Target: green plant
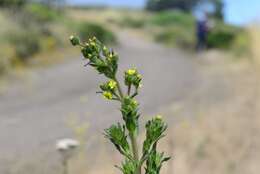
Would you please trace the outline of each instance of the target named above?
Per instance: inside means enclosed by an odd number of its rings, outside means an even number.
[[[29,15],[31,18],[37,21],[42,23],[43,22],[48,22],[53,21],[60,18],[61,17],[61,13],[60,13],[56,10],[47,6],[43,5],[39,3],[31,3],[27,5],[26,4],[25,10]]]
[[[145,20],[143,19],[138,18],[134,18],[130,16],[126,16],[120,21],[120,25],[125,27],[136,28],[140,28],[144,27],[145,23]]]
[[[87,40],[88,39],[92,37],[93,35],[99,38],[101,42],[106,43],[114,43],[116,42],[116,38],[112,31],[104,27],[101,24],[86,22],[79,24],[78,27],[79,36],[82,38]]]
[[[207,39],[208,46],[212,48],[217,48],[228,49],[232,44],[235,38],[236,34],[232,31],[218,30],[214,30],[216,31],[211,31],[208,36]]]
[[[24,5],[25,3],[26,5],[27,0],[0,0],[0,7],[20,7]]]
[[[177,46],[183,48],[192,48],[195,42],[194,33],[193,31],[190,31],[190,29],[185,29],[182,27],[175,26],[164,30],[155,35],[155,39],[157,42],[161,42],[171,46],[172,45]]]
[[[139,130],[139,119],[140,115],[138,111],[139,105],[135,98],[138,94],[141,85],[142,77],[136,69],[130,69],[124,72],[124,83],[127,88],[126,94],[124,93],[118,80],[117,81],[118,59],[118,55],[112,50],[110,50],[94,37],[95,38],[90,39],[85,43],[81,43],[79,38],[71,36],[70,40],[72,45],[80,47],[83,55],[88,61],[88,65],[96,69],[98,73],[103,75],[109,79],[108,82],[101,84],[99,93],[103,94],[104,99],[118,101],[121,105],[120,109],[124,123],[113,124],[109,129],[105,129],[105,137],[109,139],[113,143],[116,148],[125,158],[121,167],[117,166],[124,174],[141,174],[143,166],[146,164],[145,171],[146,174],[159,174],[162,164],[170,159],[169,157],[164,157],[164,153],[159,153],[157,150],[157,143],[164,136],[167,126],[162,119],[161,116],[157,116],[146,123],[146,137],[143,143],[142,154],[140,158],[139,156],[137,138]]]
[[[22,31],[20,32],[12,32],[8,34],[8,39],[10,43],[10,44],[14,46],[16,57],[22,60],[23,61],[27,60],[29,57],[40,51],[40,41],[37,36],[39,36],[35,33],[34,33],[26,31]]]
[[[226,24],[220,21],[216,21],[216,27],[215,27],[211,30],[210,31],[207,38],[207,43],[210,48],[217,48],[224,49],[228,49],[232,46],[238,35],[242,34],[242,30],[241,28]]]
[[[157,13],[152,17],[150,21],[151,23],[152,24],[160,26],[169,26],[173,25],[176,26],[176,25],[180,26],[187,27],[186,29],[190,27],[194,26],[195,22],[195,20],[193,16],[191,14],[182,12],[183,11],[172,10],[170,11],[166,11],[158,13]]]

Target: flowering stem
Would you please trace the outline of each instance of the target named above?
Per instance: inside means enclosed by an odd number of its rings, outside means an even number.
[[[162,138],[167,128],[167,126],[159,115],[150,120],[146,124],[146,138],[144,141],[141,155],[141,159],[139,159],[138,145],[137,141],[138,131],[139,112],[138,110],[139,105],[135,98],[138,94],[138,90],[142,81],[142,77],[135,68],[125,71],[124,78],[124,83],[127,87],[126,93],[124,93],[116,76],[118,64],[118,56],[113,50],[109,51],[105,46],[94,37],[83,44],[80,41],[78,37],[71,36],[70,40],[73,46],[80,46],[83,57],[90,61],[87,65],[94,67],[99,73],[109,78],[108,82],[101,85],[100,86],[101,91],[97,93],[102,93],[105,99],[112,100],[116,100],[120,102],[121,106],[120,110],[123,117],[124,123],[113,124],[109,129],[105,129],[105,135],[115,146],[120,153],[125,156],[125,160],[122,164],[122,167],[118,167],[122,172],[124,174],[141,174],[144,162],[146,162],[145,173],[153,173],[159,174],[162,164],[170,159],[170,157],[164,157],[163,153],[158,152],[156,146],[158,140]],[[64,161],[64,174],[67,174],[67,161]],[[132,92],[132,87],[135,87]]]

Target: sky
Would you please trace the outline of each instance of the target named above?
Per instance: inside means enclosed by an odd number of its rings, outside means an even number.
[[[256,20],[256,18],[260,19],[260,0],[224,0],[226,6],[225,9],[225,20],[229,23],[237,25],[243,25],[251,22],[255,20]],[[125,7],[140,8],[144,7],[145,3],[146,0],[67,0],[69,3],[74,4],[81,4],[100,5],[104,5],[120,7]]]

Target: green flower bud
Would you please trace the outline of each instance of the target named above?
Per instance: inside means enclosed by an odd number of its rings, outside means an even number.
[[[70,41],[73,46],[76,46],[80,44],[80,39],[79,38],[74,36],[70,36]]]
[[[103,93],[103,97],[106,99],[111,100],[113,97],[112,93],[107,91],[104,91]]]

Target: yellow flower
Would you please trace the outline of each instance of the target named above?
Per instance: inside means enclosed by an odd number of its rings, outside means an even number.
[[[156,115],[155,119],[162,120],[162,115]]]
[[[103,93],[103,97],[106,99],[111,100],[113,97],[112,93],[107,91],[104,91]]]
[[[109,88],[112,90],[116,88],[117,84],[114,80],[110,80],[108,83]]]
[[[136,69],[129,69],[127,72],[128,75],[133,75],[137,73]]]
[[[140,74],[139,74],[136,76],[140,79],[142,79],[142,75]]]

